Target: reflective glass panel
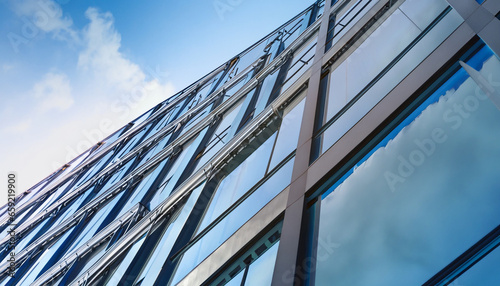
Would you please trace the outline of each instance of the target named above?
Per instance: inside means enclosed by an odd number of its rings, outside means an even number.
[[[322,152],[329,148],[353,126],[389,92],[402,80],[444,40],[451,33],[463,22],[463,19],[453,10],[447,14],[422,38],[380,78],[360,97],[338,118],[334,122],[324,133]],[[328,100],[327,119],[334,116],[353,98],[348,98],[346,84],[350,79],[345,71],[349,67],[344,61],[332,74],[330,78],[331,82]]]
[[[303,112],[305,104],[305,97],[287,114],[283,118],[278,134],[272,157],[269,168],[271,170],[287,156],[296,149],[298,141]]]
[[[192,192],[187,202],[177,214],[171,218],[172,222],[165,231],[161,239],[146,263],[137,281],[144,279],[141,285],[153,285],[153,284],[161,270],[167,256],[169,254],[174,243],[196,202],[205,184],[205,182],[195,188]]]
[[[184,277],[197,265],[202,261],[232,235],[247,221],[253,216],[286,187],[291,182],[292,169],[294,160],[293,159],[288,162],[259,187],[242,202],[237,206],[198,241],[185,252],[173,279],[174,285]]]
[[[146,235],[144,235],[144,236],[134,243],[134,244],[127,253],[127,254],[120,263],[120,264],[115,271],[111,277],[106,282],[106,284],[111,285],[118,285],[118,283],[121,279],[129,265],[140,248],[145,239]],[[130,281],[128,282],[132,282],[134,281]]]
[[[262,178],[264,177],[276,135],[274,134],[236,168],[221,181],[214,194],[209,207],[205,214],[198,231],[200,231],[220,215],[231,205],[235,202]]]
[[[500,139],[500,111],[466,72],[461,68],[398,127],[322,197],[320,210],[316,276],[316,284],[355,285],[421,285],[498,225],[500,221],[500,198],[498,177],[500,150],[496,144]],[[469,61],[491,84],[500,82],[500,62],[486,46]]]
[[[260,286],[271,285],[272,277],[276,260],[279,245],[279,241],[276,243],[254,262],[250,264],[247,276],[244,285],[253,286],[251,285]]]
[[[221,148],[231,140],[234,134],[230,134],[233,125],[240,123],[234,121],[241,109],[243,100],[239,100],[241,101],[225,113],[223,118],[204,150],[202,157],[198,159],[197,166],[196,170],[203,166],[206,162],[212,158]]]

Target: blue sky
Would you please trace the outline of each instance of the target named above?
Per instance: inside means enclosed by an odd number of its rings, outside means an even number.
[[[27,189],[96,142],[158,103],[214,69],[249,46],[310,5],[313,1],[290,0],[283,6],[283,1],[271,0],[160,1],[156,0],[142,1],[10,0],[0,0],[0,100],[0,119],[4,125],[0,129],[0,158],[2,175],[14,170],[18,173],[20,190]]]

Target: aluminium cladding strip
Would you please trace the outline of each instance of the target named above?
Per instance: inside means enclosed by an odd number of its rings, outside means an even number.
[[[123,226],[131,222],[137,215],[142,216],[147,213],[147,209],[138,202],[134,207],[118,218],[116,219],[100,231],[84,244],[66,255],[34,281],[32,285],[37,285],[46,284],[59,277],[61,274],[64,275],[62,272],[67,270],[74,262],[88,254],[91,251],[106,241],[119,229]]]
[[[234,95],[210,114],[204,118],[201,122],[177,139],[143,165],[139,167],[124,178],[112,186],[105,192],[95,198],[85,206],[52,230],[41,237],[24,249],[19,255],[31,252],[40,243],[68,228],[67,225],[69,225],[88,211],[108,201],[118,193],[139,179],[140,180],[144,174],[159,164],[173,152],[176,147],[183,144],[213,121],[218,114],[228,108],[254,87],[266,76],[274,70],[270,67],[280,67],[278,63],[283,62],[296,50],[314,34],[319,27],[320,21],[318,20],[303,32],[302,36],[294,41],[289,47],[289,52],[285,51],[270,64],[267,69],[263,70]],[[228,151],[236,150],[242,146],[243,141],[242,137],[247,137],[253,133],[251,129],[263,124],[263,120],[277,113],[278,108],[284,105],[289,96],[281,95],[259,116],[238,135],[219,151],[219,155],[215,157],[204,165],[200,170],[185,181],[170,197],[166,199],[165,203],[157,207],[150,216],[155,220],[159,217],[159,213],[164,214],[182,198],[182,192],[188,192],[191,185],[206,177],[208,165],[212,170],[215,165],[225,165],[220,158]],[[32,221],[30,226],[36,224],[37,220],[41,220],[60,206],[53,206],[48,209],[39,217]],[[67,200],[59,203],[64,203],[72,199],[77,191],[65,196]],[[4,271],[9,266],[6,264],[0,266],[0,272]],[[6,243],[5,238],[0,244]],[[17,231],[21,233],[24,229]],[[24,225],[28,225],[27,221]],[[185,185],[189,187],[182,187]]]
[[[183,100],[194,91],[198,88],[204,85],[216,75],[225,69],[231,67],[230,63],[236,58],[240,58],[264,41],[270,38],[293,21],[307,13],[315,4],[313,4],[291,19],[257,42],[233,58],[189,86],[172,97],[174,100],[154,113],[151,118],[149,118],[140,124],[139,127],[132,128],[120,137],[122,138],[100,150],[96,150],[94,154],[88,154],[94,157],[86,164],[82,164],[77,167],[71,172],[67,174],[62,178],[58,180],[58,185],[53,186],[51,190],[47,189],[44,192],[37,195],[30,199],[29,205],[23,202],[21,211],[25,208],[30,206],[44,195],[52,193],[49,191],[55,191],[57,186],[65,183],[67,179],[69,179],[80,171],[83,167],[95,162],[99,159],[94,155],[101,155],[113,148],[134,132],[145,126],[158,117],[158,115],[176,106],[179,102]],[[48,176],[38,183],[23,193],[31,191],[38,187],[43,181],[48,179],[60,170],[58,170]],[[0,226],[5,223],[5,219],[0,222]],[[84,152],[84,153],[96,147],[94,145],[93,147]],[[173,126],[177,122],[173,122],[169,125]],[[155,108],[163,103],[162,101],[161,103],[152,108]],[[1,212],[5,205],[0,208]],[[203,101],[207,101],[210,99],[208,98]],[[106,137],[103,141],[111,136]]]

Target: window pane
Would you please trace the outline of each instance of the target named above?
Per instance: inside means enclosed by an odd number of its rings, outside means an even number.
[[[420,30],[424,30],[443,10],[447,8],[448,4],[445,0],[408,0],[401,4],[399,8],[404,14],[418,26]]]
[[[273,175],[247,198],[217,224],[198,241],[187,250],[184,254],[173,279],[173,286],[183,278],[197,265],[202,261],[232,235],[247,221],[253,216],[288,185],[291,181],[292,169],[294,160],[292,159]]]
[[[280,127],[277,139],[269,169],[272,169],[294,150],[295,150],[297,146],[302,118],[305,102],[305,97],[287,114],[284,117]]]
[[[244,285],[251,286],[260,286],[271,285],[272,277],[276,260],[277,253],[279,245],[279,241],[275,244],[254,262],[250,265],[246,279]]]
[[[138,251],[145,239],[146,235],[143,236],[143,237],[136,242],[134,244],[130,249],[127,254],[120,263],[120,264],[108,281],[106,281],[106,284],[111,285],[117,285],[120,280],[127,269],[132,260],[137,253]],[[132,282],[134,281],[130,281],[128,282]]]
[[[238,125],[239,122],[235,122],[235,119],[239,112],[242,106],[243,100],[240,100],[234,107],[225,113],[223,118],[217,129],[205,148],[202,157],[198,160],[196,170],[197,170],[201,167],[207,162],[226,144],[231,140],[234,134],[229,133],[233,130],[233,125]]]
[[[235,202],[261,179],[264,177],[276,135],[274,134],[256,150],[235,169],[221,181],[213,197],[209,207],[198,230],[198,233],[219,216],[230,206]]]
[[[196,202],[205,184],[203,183],[195,188],[192,192],[187,202],[177,214],[172,218],[172,222],[165,231],[160,241],[146,263],[137,281],[144,279],[141,285],[152,285],[156,279],[174,243]]]
[[[332,125],[325,131],[322,153],[330,147],[340,138],[385,96],[389,92],[402,80],[450,34],[463,20],[453,9],[435,26],[411,49],[375,83],[340,117],[334,121]],[[347,97],[347,92],[343,94],[346,89],[346,83],[351,81],[346,71],[350,66],[344,62],[331,74],[330,94],[328,98],[327,120],[332,117],[352,99]]]
[[[369,158],[355,167],[344,181],[331,188],[321,201],[316,276],[316,285],[421,285],[498,225],[500,221],[500,199],[498,175],[500,152],[496,142],[500,142],[500,112],[462,68],[439,89],[396,130],[394,139],[385,141],[370,153]],[[500,62],[486,47],[471,60],[485,77],[496,81],[500,72]],[[335,249],[323,247],[333,245]]]

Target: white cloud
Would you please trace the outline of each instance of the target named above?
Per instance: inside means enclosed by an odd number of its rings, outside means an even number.
[[[94,8],[89,8],[85,14],[89,22],[83,29],[76,28],[69,17],[64,17],[60,6],[51,0],[41,0],[54,5],[53,22],[42,30],[57,40],[64,40],[64,44],[73,47],[67,51],[76,53],[78,60],[74,62],[73,70],[62,70],[57,66],[58,73],[49,70],[29,90],[28,96],[22,100],[33,105],[36,112],[32,114],[33,108],[19,109],[18,114],[27,118],[32,117],[32,122],[14,122],[8,130],[0,129],[4,134],[25,132],[20,136],[16,136],[16,143],[5,143],[0,150],[7,150],[0,154],[8,167],[18,171],[23,180],[24,187],[28,188],[53,171],[54,161],[59,165],[76,156],[78,152],[106,136],[152,107],[174,94],[174,86],[166,80],[166,76],[161,67],[156,67],[156,71],[151,69],[142,68],[124,55],[121,51],[121,35],[115,28],[111,13],[101,13]],[[39,7],[38,1],[24,0],[17,5],[17,13],[30,19]],[[48,111],[62,111],[59,115],[64,116],[64,120],[58,120],[56,115]],[[104,120],[111,127],[104,129],[100,128]],[[36,142],[36,148],[32,148],[31,142]]]
[[[47,33],[51,33],[53,39],[77,41],[77,33],[73,28],[73,20],[68,16],[64,16],[61,6],[53,0],[17,0],[15,1],[11,1],[14,12],[23,19],[28,28],[31,24],[35,27],[29,27],[34,30],[31,32],[36,34],[40,30]]]
[[[74,104],[74,100],[71,94],[71,88],[70,83],[68,78],[65,74],[47,73],[42,80],[35,84],[33,88],[33,93],[34,97],[38,100],[38,105],[37,107],[39,111],[44,112],[52,110],[58,110],[62,111],[69,108]]]
[[[114,29],[113,22],[113,18],[111,13],[100,13],[94,8],[89,8],[85,14],[90,21],[89,25],[83,30],[83,40],[86,46],[83,52],[79,53],[78,66],[86,70],[90,70],[103,79],[108,83],[121,90],[127,91],[142,83],[145,79],[145,75],[142,71],[139,66],[126,59],[119,50],[121,43],[121,35]]]
[[[126,106],[128,112],[120,114],[120,118],[129,120],[170,96],[174,93],[174,88],[172,84],[168,82],[163,84],[156,78],[158,74],[150,74],[150,77],[155,79],[147,80],[148,74],[136,64],[129,60],[125,55],[120,52],[121,44],[121,35],[116,31],[112,14],[108,12],[101,13],[95,8],[88,8],[85,15],[91,21],[82,31],[82,43],[85,47],[80,53],[78,59],[78,67],[92,77],[94,86],[99,86],[100,90],[103,94],[102,98],[106,98],[113,101],[109,103],[109,107],[118,100],[122,106]]]

